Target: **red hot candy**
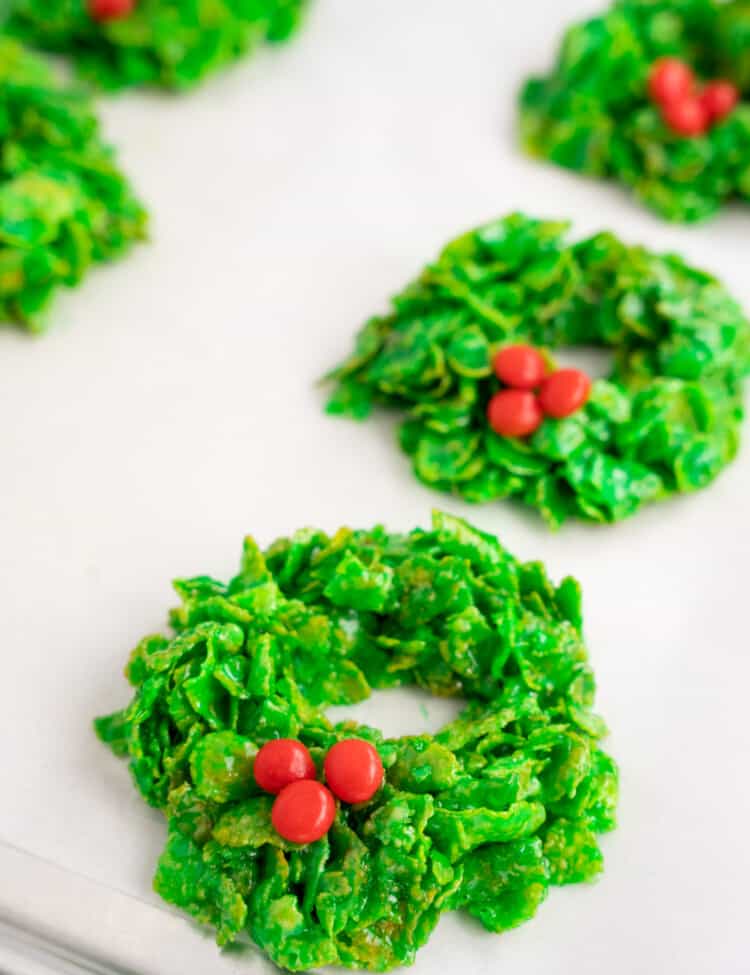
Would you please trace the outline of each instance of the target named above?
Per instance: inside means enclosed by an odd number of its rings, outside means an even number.
[[[319,782],[309,779],[302,779],[287,785],[279,794],[274,802],[271,815],[272,823],[279,835],[292,843],[305,844],[315,842],[328,832],[334,820],[336,808],[333,796],[329,790]]]
[[[268,742],[261,747],[255,759],[253,770],[255,781],[266,792],[277,794],[290,783],[300,780],[315,779],[316,769],[309,751],[301,742],[291,739],[276,739]]]
[[[550,375],[542,385],[539,395],[539,401],[541,408],[546,415],[555,418],[564,418],[574,413],[586,403],[591,389],[591,382],[588,376],[580,370],[574,369],[561,369]]]
[[[487,407],[487,415],[490,426],[499,436],[512,437],[523,437],[532,434],[543,422],[543,414],[536,395],[530,391],[511,389],[506,389],[494,394]]]
[[[539,386],[546,373],[545,361],[539,352],[531,346],[525,345],[516,345],[501,349],[495,356],[493,360],[493,368],[496,375],[505,385],[515,389],[530,390]]]
[[[101,22],[112,20],[121,19],[131,14],[135,5],[135,0],[88,0],[87,6],[89,14],[93,19]]]
[[[666,123],[674,132],[687,137],[695,137],[705,134],[709,127],[710,117],[700,97],[690,96],[682,100],[663,106],[663,116]]]
[[[740,99],[740,93],[738,89],[733,83],[723,80],[717,80],[707,84],[700,96],[701,103],[711,122],[718,122],[729,116],[737,105]]]
[[[329,751],[325,759],[324,768],[326,782],[335,796],[346,803],[358,803],[367,801],[378,791],[383,779],[383,766],[377,751],[370,743],[360,739],[348,739],[336,743]]]
[[[692,94],[695,82],[694,74],[688,65],[676,58],[663,58],[656,62],[652,68],[649,80],[649,90],[652,100],[664,106],[683,100]]]

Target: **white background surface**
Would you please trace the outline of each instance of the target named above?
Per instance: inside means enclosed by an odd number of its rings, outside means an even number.
[[[379,0],[315,0],[307,27],[289,47],[260,54],[182,99],[134,93],[102,104],[108,134],[153,214],[153,241],[56,302],[52,332],[37,341],[10,329],[0,332],[0,613],[2,620],[0,838],[104,885],[155,903],[149,884],[165,829],[132,790],[125,767],[95,741],[89,719],[129,699],[121,670],[132,644],[164,623],[174,575],[234,573],[244,532],[265,542],[308,523],[328,529],[383,521],[396,530],[426,523],[435,504],[469,516],[523,557],[544,559],[556,577],[573,572],[584,584],[588,640],[600,687],[599,707],[613,730],[608,746],[623,770],[619,831],[604,840],[607,870],[599,884],[554,891],[534,921],[507,935],[495,937],[456,917],[446,918],[417,961],[415,973],[658,973],[739,975],[748,971],[747,882],[750,866],[747,688],[750,681],[746,598],[750,445],[711,489],[693,497],[653,507],[617,528],[570,526],[551,536],[535,518],[501,504],[471,509],[419,486],[393,442],[391,420],[358,425],[325,417],[315,379],[348,352],[355,329],[454,234],[512,209],[575,220],[580,234],[604,227],[657,248],[674,249],[720,274],[749,307],[748,209],[735,208],[700,230],[663,225],[611,185],[600,185],[524,159],[513,138],[514,94],[524,75],[549,65],[562,26],[592,9],[577,0]],[[419,700],[402,707],[383,694],[369,714],[391,733],[424,728]],[[195,959],[202,935],[182,920],[153,950]],[[200,955],[200,975],[219,975],[237,964],[211,950]],[[49,921],[54,912],[26,883],[24,907]],[[11,872],[0,878],[6,904],[22,878]],[[84,921],[113,924],[89,906]],[[266,970],[251,957],[243,971]],[[442,717],[430,699],[431,723]]]

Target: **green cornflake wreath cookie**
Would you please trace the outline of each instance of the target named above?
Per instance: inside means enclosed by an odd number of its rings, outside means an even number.
[[[580,589],[570,577],[555,587],[540,563],[519,563],[494,538],[447,514],[435,513],[431,530],[400,534],[342,529],[331,537],[309,528],[277,541],[263,553],[247,538],[239,574],[228,585],[204,576],[174,583],[183,604],[171,614],[174,636],[148,636],[134,649],[126,671],[136,694],[127,709],[96,721],[97,734],[119,755],[128,756],[135,783],[147,802],[165,812],[169,837],[156,872],[155,890],[217,931],[219,945],[246,934],[281,968],[297,971],[331,963],[380,971],[412,961],[445,910],[465,910],[496,933],[530,919],[552,885],[591,880],[603,867],[596,835],[614,827],[617,766],[597,745],[606,728],[591,711],[595,685],[581,634]],[[253,758],[264,743],[277,738],[297,738],[308,747],[320,772],[328,748],[353,734],[374,744],[386,770],[383,785],[370,801],[357,805],[339,804],[329,834],[306,846],[293,846],[276,834],[270,817],[272,799],[254,783]],[[436,734],[387,739],[375,728],[348,722],[331,725],[324,708],[361,701],[376,689],[413,685],[468,701],[460,717]]]
[[[522,139],[528,151],[563,166],[598,177],[612,177],[628,185],[643,202],[669,220],[696,221],[712,216],[726,199],[750,199],[750,1],[742,0],[726,3],[709,0],[620,0],[607,13],[571,27],[565,37],[551,75],[529,80],[521,95]],[[655,61],[665,56],[682,58],[705,79],[724,76],[740,87],[744,100],[728,117],[699,138],[686,138],[672,131],[648,96],[648,80]]]
[[[328,411],[363,418],[376,403],[407,411],[399,433],[402,447],[411,456],[416,476],[427,484],[477,503],[514,497],[538,509],[552,527],[573,515],[597,522],[613,522],[634,513],[644,502],[705,487],[736,454],[742,415],[741,382],[750,367],[750,327],[738,305],[717,281],[674,256],[661,256],[624,244],[608,232],[571,244],[565,240],[566,224],[535,221],[518,213],[465,234],[451,243],[393,302],[390,313],[370,319],[358,335],[353,355],[329,377],[338,382]],[[491,366],[496,350],[520,341],[543,346],[598,345],[615,350],[611,378],[594,382],[586,407],[564,420],[546,419],[533,435],[522,440],[498,436],[489,428],[486,405],[499,387]]]
[[[174,89],[186,88],[265,41],[274,42],[286,39],[296,28],[307,0],[122,0],[116,13],[111,10],[112,3],[105,4],[101,13],[96,10],[96,0],[12,0],[8,29],[30,43],[72,57],[81,75],[107,90],[139,85],[156,85]]]
[[[100,141],[98,123],[84,94],[61,86],[45,63],[8,38],[0,38],[0,139],[3,148],[0,163],[0,320],[19,323],[36,332],[45,326],[40,314],[57,287],[77,285],[91,264],[112,259],[145,236],[146,214],[115,162],[112,150]]]

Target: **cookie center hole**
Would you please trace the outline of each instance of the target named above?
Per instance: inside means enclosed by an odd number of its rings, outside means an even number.
[[[566,347],[553,350],[553,355],[558,366],[562,368],[574,367],[583,370],[592,380],[608,378],[613,370],[614,355],[611,349],[600,347],[582,345],[584,346]]]
[[[461,698],[440,698],[416,688],[395,688],[375,692],[366,700],[353,705],[344,705],[328,708],[325,713],[332,722],[351,720],[378,728],[387,739],[407,735],[434,734],[458,716],[466,702]]]

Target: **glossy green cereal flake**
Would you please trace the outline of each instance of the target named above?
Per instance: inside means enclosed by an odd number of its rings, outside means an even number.
[[[575,242],[567,240],[565,223],[543,222],[516,214],[464,234],[448,245],[421,275],[392,300],[389,313],[370,319],[358,334],[352,356],[329,377],[337,383],[328,411],[357,418],[366,417],[375,405],[388,405],[406,413],[399,437],[420,481],[477,503],[512,498],[536,508],[553,528],[572,516],[602,523],[617,521],[637,511],[644,502],[705,487],[736,454],[743,411],[741,383],[750,366],[750,326],[739,306],[717,280],[673,255],[659,255],[622,242],[609,232]],[[497,349],[518,341],[549,348],[580,345],[612,348],[615,361],[609,379],[595,381],[586,408],[563,420],[547,419],[529,439],[501,438],[490,429],[486,416],[487,403],[499,387],[490,363]]]
[[[14,322],[33,331],[41,331],[49,321],[41,315],[51,297],[59,287],[77,285],[92,264],[112,260],[145,235],[146,215],[116,163],[113,152],[100,139],[97,122],[87,96],[59,83],[46,63],[9,38],[0,38],[0,305],[0,322]]]
[[[96,721],[97,734],[119,755],[128,757],[135,784],[147,802],[165,812],[169,837],[156,871],[155,888],[164,898],[215,929],[221,946],[246,933],[278,966],[295,972],[329,964],[380,971],[412,962],[445,910],[464,910],[498,934],[532,917],[551,886],[590,880],[603,868],[597,835],[614,827],[618,769],[598,743],[606,728],[593,711],[594,683],[581,633],[581,599],[578,584],[569,578],[554,586],[540,563],[519,563],[492,537],[447,514],[435,513],[432,528],[404,534],[340,529],[333,537],[309,528],[275,542],[263,553],[247,538],[239,574],[227,584],[203,576],[175,583],[182,605],[171,613],[172,634],[145,637],[133,651],[126,672],[135,694],[126,709]],[[320,774],[325,753],[338,740],[356,735],[375,745],[385,768],[384,785],[368,803],[339,806],[330,833],[308,846],[294,847],[274,832],[270,816],[272,799],[256,787],[251,768],[256,751],[273,737],[298,738],[309,748]],[[361,701],[374,691],[403,685],[466,699],[462,714],[437,734],[388,739],[378,729],[349,722],[333,725],[325,716],[326,706]]]
[[[631,189],[641,201],[668,220],[697,221],[713,216],[727,199],[750,200],[750,2],[746,0],[617,0],[607,12],[572,26],[566,33],[550,74],[528,80],[520,98],[522,140],[529,153],[591,176],[617,179]],[[686,61],[704,78],[726,77],[738,84],[744,99],[728,118],[697,139],[673,134],[648,96],[648,77],[655,61],[664,56],[676,56]]]
[[[286,39],[298,25],[307,0],[135,0],[135,9],[128,16],[102,23],[93,19],[87,10],[87,0],[10,0],[11,16],[6,28],[33,45],[71,56],[80,75],[104,89],[115,89],[144,85],[153,85],[173,89],[187,88],[266,41],[275,42]]]

